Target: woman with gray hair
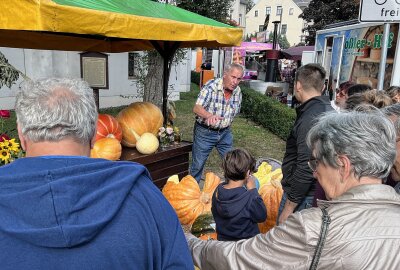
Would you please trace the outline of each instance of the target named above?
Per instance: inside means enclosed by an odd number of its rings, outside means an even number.
[[[236,242],[202,241],[189,234],[186,235],[195,265],[203,269],[318,269],[379,269],[398,269],[400,258],[396,252],[388,252],[399,248],[400,239],[400,197],[391,186],[382,185],[382,179],[388,175],[396,155],[395,145],[396,133],[391,122],[383,114],[373,113],[352,112],[339,114],[330,114],[323,116],[308,134],[307,143],[313,153],[309,165],[330,200],[318,202],[318,208],[306,209],[290,215],[286,222],[275,227],[265,234],[260,234],[252,238]]]

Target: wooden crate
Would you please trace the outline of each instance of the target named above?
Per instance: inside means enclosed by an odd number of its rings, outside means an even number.
[[[192,150],[192,142],[183,141],[179,144],[175,144],[163,149],[159,148],[155,153],[148,155],[141,154],[134,148],[123,147],[120,160],[137,162],[143,164],[149,171],[154,184],[161,189],[165,184],[167,180],[171,175],[178,174],[180,179],[188,174],[189,174],[189,154]]]

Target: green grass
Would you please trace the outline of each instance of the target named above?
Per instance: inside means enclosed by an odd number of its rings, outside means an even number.
[[[255,158],[262,157],[271,157],[279,160],[283,159],[285,148],[285,141],[284,141],[270,132],[266,129],[239,115],[234,120],[232,129],[234,140],[234,147],[242,147],[247,149]],[[180,100],[176,101],[177,117],[174,122],[175,125],[179,127],[183,135],[183,140],[192,141],[193,139],[193,127],[195,119],[194,114],[192,111],[199,89],[198,85],[192,84],[190,92],[182,93],[180,95]],[[218,153],[214,148],[205,166],[205,171],[211,171],[222,177],[221,160]],[[15,114],[12,110],[10,119],[5,119],[3,129],[0,125],[0,134],[6,132],[11,137],[17,137]],[[100,112],[115,115],[126,106],[121,107],[117,107],[101,109]]]

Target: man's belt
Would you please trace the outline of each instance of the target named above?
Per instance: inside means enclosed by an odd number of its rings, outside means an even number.
[[[212,131],[221,132],[229,128],[229,125],[228,127],[220,128],[216,128],[209,126],[206,125],[198,122],[196,120],[196,124],[199,125],[199,126]]]

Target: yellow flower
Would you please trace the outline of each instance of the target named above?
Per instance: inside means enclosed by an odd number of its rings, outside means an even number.
[[[6,148],[0,147],[0,160],[6,164],[10,161],[9,160],[11,157],[10,153]]]
[[[2,144],[10,151],[18,152],[19,150],[19,143],[15,142],[15,138],[8,140],[4,140]]]

